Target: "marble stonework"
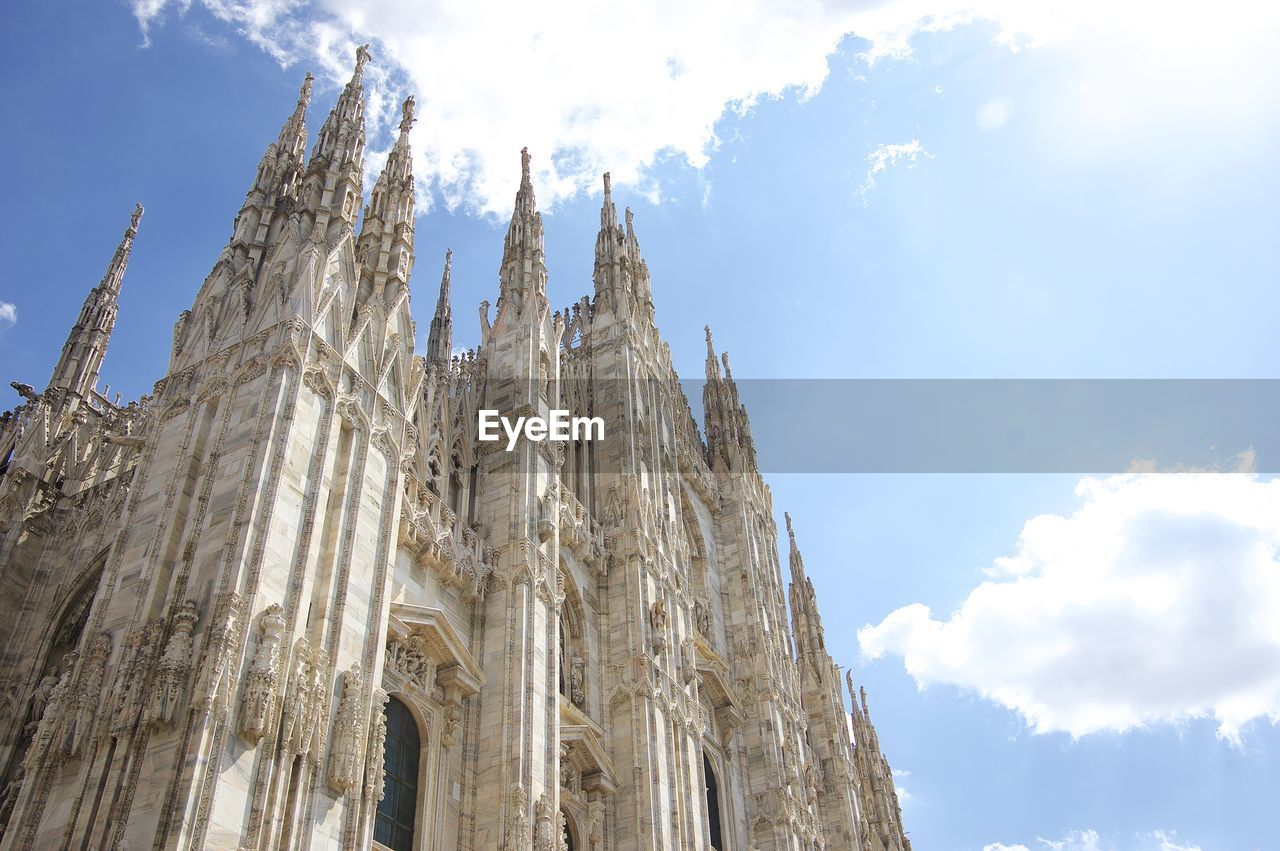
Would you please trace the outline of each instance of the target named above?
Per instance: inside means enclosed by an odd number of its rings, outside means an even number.
[[[142,209],[138,207],[102,282],[90,292],[45,390],[14,382],[25,402],[0,421],[0,849],[370,849],[383,791],[388,702],[400,701],[418,726],[420,747],[413,849],[837,849],[908,850],[892,779],[861,694],[847,714],[839,670],[826,650],[817,602],[791,528],[788,612],[771,503],[727,356],[716,357],[709,329],[702,439],[654,321],[651,283],[629,209],[620,224],[606,174],[591,297],[553,313],[527,152],[501,259],[497,305],[481,304],[481,346],[454,354],[448,256],[424,355],[417,355],[409,303],[415,219],[409,136],[414,104],[406,100],[398,139],[365,203],[363,72],[371,56],[361,47],[354,73],[306,154],[309,74],[294,111],[263,156],[225,249],[174,328],[170,364],[151,395],[123,406],[95,390]],[[606,439],[587,444],[518,443],[512,451],[475,441],[479,408],[538,415],[557,407],[606,419]]]

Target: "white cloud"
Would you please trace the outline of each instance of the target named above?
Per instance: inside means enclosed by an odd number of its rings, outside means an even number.
[[[1118,851],[1119,846],[1112,842],[1103,840],[1096,830],[1088,829],[1068,832],[1062,839],[1048,839],[1037,837],[1035,851]],[[1202,851],[1201,847],[1194,845],[1182,845],[1176,843],[1176,832],[1157,830],[1150,833],[1137,835],[1135,844],[1127,846],[1130,851]],[[1000,842],[994,842],[983,846],[983,851],[1033,851],[1026,844],[1011,845]]]
[[[937,617],[922,603],[911,604],[858,631],[862,653],[869,658],[898,654],[920,688],[945,683],[973,691],[1020,714],[1036,733],[1066,732],[1073,736],[1209,717],[1217,720],[1219,734],[1237,744],[1244,726],[1257,719],[1280,721],[1280,556],[1280,479],[1265,480],[1250,474],[1189,473],[1181,475],[1132,474],[1082,479],[1076,488],[1083,504],[1070,516],[1042,515],[1025,523],[1014,555],[996,560],[983,580],[949,616]]]
[[[1250,112],[1250,104],[1268,103],[1270,76],[1257,70],[1280,17],[1280,7],[1241,0],[1223,0],[1210,6],[1161,0],[1121,3],[1104,0],[905,0],[854,4],[839,0],[709,0],[697,3],[578,0],[547,4],[509,0],[480,7],[462,0],[187,0],[130,0],[146,42],[166,19],[188,12],[193,2],[286,65],[304,62],[333,84],[346,81],[355,44],[371,39],[378,63],[370,121],[385,130],[394,120],[394,105],[409,89],[417,94],[420,121],[415,133],[418,175],[442,193],[448,203],[505,213],[518,179],[516,152],[526,144],[533,151],[544,205],[596,185],[600,171],[612,170],[615,180],[653,192],[644,169],[672,153],[700,167],[718,144],[715,125],[728,112],[744,112],[761,98],[818,91],[828,75],[827,58],[848,33],[865,39],[868,62],[907,56],[913,36],[979,21],[995,22],[995,41],[1013,50],[1072,42],[1080,60],[1062,102],[1104,121],[1132,122],[1162,103],[1172,109]]]
[[[910,802],[914,800],[914,797],[904,785],[904,781],[911,776],[911,771],[895,768],[892,771],[895,790],[900,804],[905,808]]]
[[[864,206],[869,206],[870,202],[867,196],[877,185],[877,178],[889,168],[903,162],[908,169],[915,168],[921,159],[931,159],[932,155],[925,150],[918,139],[914,139],[909,142],[897,144],[880,144],[867,158],[868,170],[859,190]]]
[[[1158,851],[1203,851],[1199,845],[1182,844],[1177,841],[1177,835],[1175,831],[1168,831],[1158,830],[1151,833],[1151,839],[1159,842]]]
[[[0,324],[14,325],[17,320],[17,308],[14,304],[0,300]]]
[[[1038,844],[1044,848],[1053,851],[1105,851],[1098,833],[1095,830],[1071,831],[1062,840],[1050,840],[1042,838],[1037,838]],[[1113,851],[1114,846],[1106,846],[1107,851]]]

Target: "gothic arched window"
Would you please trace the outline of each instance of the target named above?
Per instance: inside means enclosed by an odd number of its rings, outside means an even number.
[[[391,697],[385,709],[387,730],[385,742],[384,762],[385,780],[383,797],[377,807],[373,839],[394,851],[412,851],[418,802],[418,779],[420,751],[420,738],[417,723],[407,707],[395,697]]]
[[[708,816],[710,847],[719,851],[723,848],[722,842],[718,782],[710,761],[704,752],[704,770],[706,787],[705,791]]]

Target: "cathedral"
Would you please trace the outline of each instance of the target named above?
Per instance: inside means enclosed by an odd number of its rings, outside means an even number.
[[[417,353],[410,302],[415,220],[410,145],[415,103],[406,100],[398,136],[367,200],[365,192],[365,47],[307,156],[308,75],[295,108],[262,158],[224,249],[173,330],[169,364],[149,395],[123,404],[96,389],[142,209],[139,205],[100,283],[89,291],[46,387],[12,382],[24,403],[0,416],[0,849],[389,849],[393,851],[663,849],[908,851],[897,795],[862,693],[828,655],[815,594],[788,517],[790,583],[785,594],[772,503],[727,356],[716,354],[709,329],[701,431],[655,324],[651,281],[629,209],[620,223],[606,174],[590,297],[553,312],[527,151],[503,248],[496,305],[479,304],[480,345],[455,351],[447,254],[424,352]],[[556,408],[603,419],[603,440],[482,442],[476,432],[480,411],[543,417]]]

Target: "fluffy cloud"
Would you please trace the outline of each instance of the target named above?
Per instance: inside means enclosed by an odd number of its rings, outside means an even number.
[[[1117,851],[1118,846],[1110,842],[1105,842],[1095,830],[1070,831],[1064,838],[1055,840],[1042,838],[1036,840],[1035,851]],[[1199,846],[1178,844],[1176,832],[1159,830],[1146,834],[1141,834],[1136,837],[1136,844],[1127,846],[1135,851],[1201,851]],[[983,846],[983,851],[1033,851],[1026,844],[1009,845],[1001,842],[994,842]]]
[[[1280,564],[1280,479],[1265,480],[1250,474],[1191,473],[1180,475],[1131,474],[1081,480],[1076,490],[1083,503],[1071,516],[1043,515],[1025,523],[1014,555],[996,560],[982,581],[948,617],[935,617],[926,605],[911,604],[858,631],[862,653],[870,658],[899,654],[920,688],[945,683],[973,691],[1020,714],[1036,733],[1065,731],[1074,737],[1205,717],[1216,718],[1220,735],[1237,743],[1245,725],[1256,719],[1280,720]]]
[[[1127,90],[1105,61],[1096,88],[1081,89],[1083,106],[1116,121],[1151,111],[1155,93],[1186,93],[1170,83],[1168,73],[1196,74],[1187,84],[1214,89],[1212,69],[1225,64],[1233,73],[1249,65],[1253,54],[1236,48],[1243,43],[1263,48],[1279,14],[1244,0],[1222,0],[1211,8],[1153,0],[1120,4],[1107,0],[901,0],[855,4],[840,0],[741,0],[533,3],[509,0],[480,7],[462,0],[370,0],[355,5],[345,0],[130,0],[145,39],[155,38],[161,25],[197,5],[284,64],[306,63],[336,85],[346,80],[355,44],[372,40],[377,60],[370,116],[375,126],[389,127],[398,99],[410,89],[418,95],[417,174],[450,203],[484,211],[506,211],[517,180],[515,152],[527,144],[536,155],[540,196],[546,204],[596,185],[600,171],[612,169],[616,181],[646,188],[646,168],[662,157],[676,155],[700,167],[717,145],[716,125],[727,112],[743,113],[759,100],[794,91],[803,97],[819,90],[828,75],[828,57],[848,34],[859,36],[868,62],[909,55],[912,36],[979,21],[993,22],[996,42],[1015,50],[1072,40],[1107,39],[1132,60],[1142,109],[1128,101],[1106,108]],[[1181,103],[1218,105],[1223,98],[1182,97]],[[1265,96],[1268,79],[1248,74]],[[1241,98],[1238,84],[1225,93]]]
[[[898,144],[880,144],[867,158],[868,170],[859,191],[865,207],[870,204],[868,194],[876,185],[877,178],[891,167],[904,163],[908,169],[914,168],[922,158],[926,159],[933,158],[923,147],[918,139],[914,139],[909,142]]]
[[[16,323],[17,319],[17,308],[14,304],[0,300],[0,324],[5,325],[12,325]]]

